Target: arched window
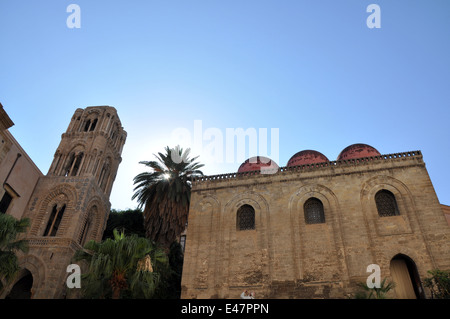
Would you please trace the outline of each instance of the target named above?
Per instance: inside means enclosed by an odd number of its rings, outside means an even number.
[[[75,176],[77,175],[80,168],[81,162],[83,158],[84,154],[83,152],[79,153],[75,156],[75,152],[72,152],[69,157],[69,159],[63,172],[63,176]]]
[[[387,190],[381,190],[376,193],[375,198],[378,213],[380,217],[395,216],[400,215],[395,197],[393,193]]]
[[[74,164],[71,172],[71,176],[76,176],[79,170],[82,159],[84,155],[84,153],[79,153],[81,154],[76,155]]]
[[[89,131],[94,131],[97,123],[98,121],[98,119],[94,119],[89,129]]]
[[[319,199],[315,198],[310,198],[305,202],[304,206],[304,210],[305,222],[308,224],[314,224],[325,223],[325,217],[323,205],[321,201]]]
[[[91,120],[87,120],[85,125],[84,128],[84,132],[87,132],[91,124]]]
[[[100,173],[98,184],[99,184],[100,188],[104,191],[106,190],[106,186],[110,172],[111,166],[110,159],[108,158],[104,164]]]
[[[63,176],[69,176],[69,174],[71,170],[73,163],[74,165],[75,157],[75,153],[73,152],[69,155],[69,159],[66,163],[66,164],[65,168],[63,172]]]
[[[238,209],[237,214],[237,230],[250,230],[255,229],[255,211],[253,207],[249,205],[243,205]]]
[[[66,206],[67,205],[63,205],[61,209],[58,210],[58,208],[56,204],[53,207],[52,211],[45,230],[43,236],[55,236],[57,232],[61,222]]]
[[[89,217],[85,222],[83,226],[82,232],[81,235],[80,242],[79,242],[82,247],[84,247],[85,243],[86,243],[87,235],[89,231],[91,223],[91,221]]]

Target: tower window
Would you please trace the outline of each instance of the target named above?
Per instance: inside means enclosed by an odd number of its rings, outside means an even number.
[[[94,131],[97,123],[98,121],[98,119],[94,119],[89,129],[89,131]]]
[[[315,198],[310,198],[305,202],[304,207],[305,222],[308,224],[316,224],[325,223],[325,218],[323,205],[321,201],[319,199]]]
[[[63,172],[63,176],[69,176],[70,171],[75,160],[75,154],[73,153],[71,153],[69,157],[69,159],[66,163],[66,164],[65,168]]]
[[[101,170],[99,178],[98,183],[101,189],[105,192],[110,172],[111,160],[108,158],[105,162]]]
[[[382,217],[395,216],[400,215],[399,212],[395,197],[395,195],[391,192],[387,190],[381,190],[376,193],[375,198],[378,213],[380,217]]]
[[[67,205],[63,205],[61,209],[58,211],[56,203],[53,207],[52,211],[45,230],[43,236],[55,236],[57,232],[61,222],[66,206]]]
[[[249,205],[243,205],[238,209],[237,214],[237,230],[251,230],[255,229],[255,211],[253,207]]]
[[[85,245],[90,226],[91,223],[90,218],[87,218],[83,226],[83,227],[80,240],[80,245],[83,246]]]
[[[91,124],[91,121],[89,120],[87,120],[84,128],[84,132],[87,132],[88,131]]]
[[[71,174],[71,176],[76,176],[79,170],[82,159],[84,154],[82,152],[75,157],[75,162],[74,162]]]

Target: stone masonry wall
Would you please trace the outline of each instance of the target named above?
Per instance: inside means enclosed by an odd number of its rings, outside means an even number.
[[[415,153],[345,162],[331,162],[327,164],[284,169],[275,174],[243,174],[213,177],[194,181],[188,225],[182,283],[182,298],[238,298],[244,289],[255,291],[257,298],[345,298],[355,291],[356,282],[365,282],[368,275],[366,271],[368,264],[378,264],[381,268],[381,277],[390,279],[390,260],[398,254],[406,255],[415,262],[421,279],[427,277],[427,271],[435,268],[450,269],[450,230],[419,151]],[[394,193],[399,208],[400,216],[379,217],[373,196],[382,188]],[[305,224],[303,205],[311,196],[320,199],[324,206],[325,224]],[[242,231],[236,230],[236,211],[245,203],[255,208],[255,229]]]

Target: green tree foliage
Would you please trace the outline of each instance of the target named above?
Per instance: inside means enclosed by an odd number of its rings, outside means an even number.
[[[162,283],[156,294],[156,298],[165,299],[179,299],[181,295],[181,282],[183,263],[183,254],[181,246],[177,241],[174,241],[170,247],[168,258],[169,258],[169,264],[170,268],[166,272],[162,274]]]
[[[25,233],[30,224],[30,220],[26,218],[18,220],[10,215],[0,213],[0,278],[1,278],[8,282],[13,279],[19,269],[18,260],[16,253],[17,251],[28,252],[28,246],[26,240],[18,240],[17,238],[21,233]],[[0,289],[2,289],[2,283],[0,280]]]
[[[135,234],[140,237],[145,237],[144,220],[143,214],[140,209],[116,210],[111,210],[103,236],[103,240],[109,238],[113,239],[114,237],[113,231],[116,229],[121,232],[125,232],[125,235],[130,235]]]
[[[450,272],[436,269],[427,272],[432,276],[424,279],[424,286],[430,289],[431,294],[432,298],[437,299],[450,299]]]
[[[83,260],[87,262],[88,270],[82,276],[82,294],[84,298],[95,299],[110,299],[128,298],[143,299],[153,298],[160,282],[161,273],[167,272],[168,264],[168,258],[164,251],[155,246],[151,241],[143,237],[139,237],[135,234],[127,236],[114,230],[114,239],[108,238],[100,243],[93,241],[87,243],[84,250],[77,251],[74,257],[74,262]]]
[[[168,250],[173,242],[182,232],[185,229],[188,215],[191,191],[191,178],[204,175],[199,169],[204,165],[194,161],[199,157],[189,158],[190,149],[184,150],[178,146],[174,148],[165,147],[165,153],[159,153],[155,156],[158,161],[141,161],[150,171],[139,174],[134,178],[135,192],[131,199],[137,199],[140,208],[144,207],[144,224],[147,237],[160,244]]]

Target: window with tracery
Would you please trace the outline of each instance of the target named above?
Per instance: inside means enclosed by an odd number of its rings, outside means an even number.
[[[381,190],[375,194],[375,200],[378,213],[380,217],[382,217],[395,216],[400,215],[399,212],[395,197],[395,195],[391,192],[387,190]]]
[[[306,224],[314,224],[325,223],[325,218],[323,205],[321,201],[319,199],[315,198],[310,198],[305,202],[304,206],[304,210],[305,220]]]
[[[237,214],[237,230],[250,230],[255,229],[255,211],[253,207],[249,205],[243,205],[238,209]]]
[[[66,206],[67,205],[63,205],[62,208],[58,209],[58,205],[54,204],[52,211],[45,230],[43,236],[54,236],[56,235],[62,219]]]

